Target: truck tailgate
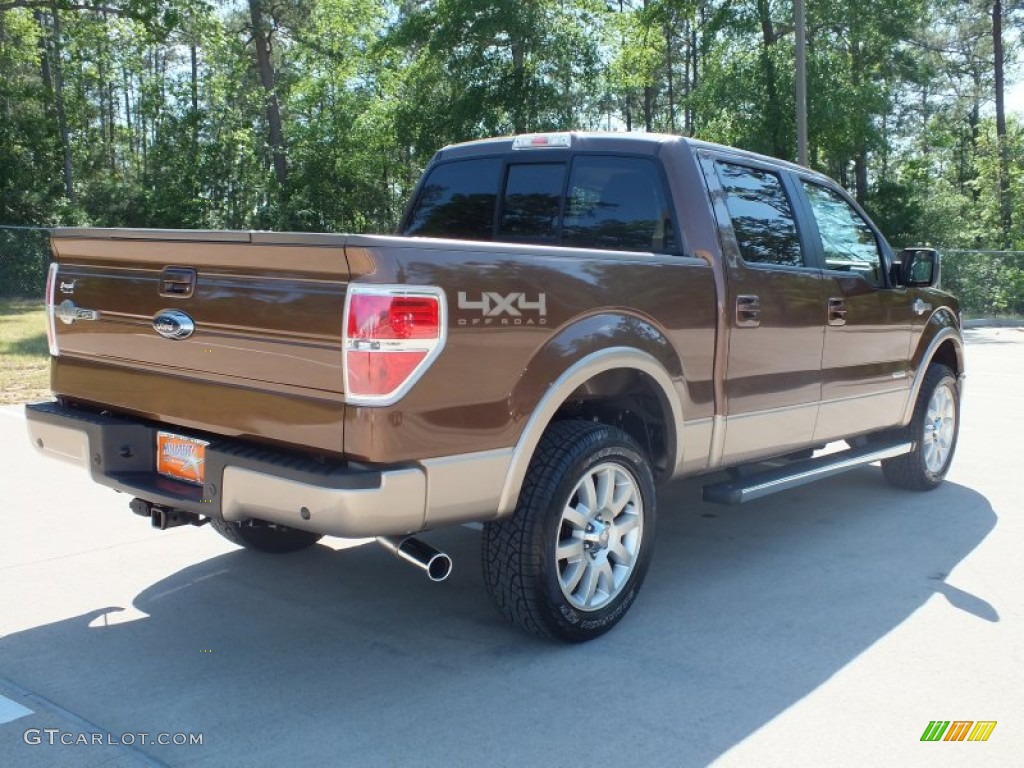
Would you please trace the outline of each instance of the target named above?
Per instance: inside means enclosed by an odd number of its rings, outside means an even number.
[[[344,248],[346,236],[276,233],[68,229],[54,231],[53,243],[58,269],[52,290],[55,334],[59,353],[52,380],[56,394],[222,434],[262,437],[274,442],[303,444],[341,453],[340,423],[343,419],[342,317],[349,272]],[[313,443],[301,425],[327,428]]]

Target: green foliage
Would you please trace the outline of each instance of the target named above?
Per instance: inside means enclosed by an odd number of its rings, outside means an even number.
[[[251,5],[189,0],[109,0],[102,11],[72,0],[0,0],[0,223],[209,228],[263,228],[338,231],[391,231],[409,192],[432,153],[445,144],[485,136],[554,129],[645,129],[689,134],[791,159],[795,156],[794,83],[795,39],[792,0],[296,0],[258,3],[271,57],[272,84],[262,82],[254,40]],[[991,3],[972,0],[825,0],[807,5],[810,159],[814,167],[831,174],[857,194],[895,244],[929,243],[958,248],[986,248],[1000,243],[999,155],[990,105],[993,97]],[[1024,249],[1024,129],[1011,118],[1007,140],[1012,208],[1011,243]],[[268,104],[273,95],[280,107],[283,138],[272,144]],[[274,172],[275,155],[287,163],[287,176]],[[1008,11],[1007,28],[1020,19]]]
[[[973,317],[989,317],[1007,315],[1019,317],[1024,316],[1024,254],[961,251],[944,253],[942,264],[942,287],[952,292],[960,299],[965,313]]]

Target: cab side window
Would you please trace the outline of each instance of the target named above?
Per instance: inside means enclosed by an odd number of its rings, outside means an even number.
[[[885,282],[882,255],[874,231],[853,207],[835,191],[809,181],[801,181],[820,233],[826,269],[851,272],[859,274],[875,287],[885,287]]]
[[[715,161],[716,171],[724,192],[726,204],[742,259],[749,264],[805,266],[792,208],[778,175],[772,172],[723,161]]]

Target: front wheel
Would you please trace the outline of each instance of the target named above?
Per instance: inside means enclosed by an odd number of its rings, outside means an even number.
[[[483,567],[486,587],[501,612],[512,622],[541,637],[580,642],[596,638],[616,625],[634,602],[648,568],[652,552],[656,500],[650,464],[635,441],[622,430],[607,425],[580,421],[555,422],[544,434],[529,467],[513,516],[485,526],[483,538]]]
[[[952,370],[945,365],[933,364],[926,371],[912,418],[903,435],[906,439],[915,442],[911,452],[882,462],[883,475],[892,486],[914,490],[931,490],[941,484],[951,464],[958,438],[960,415],[960,394],[957,380]]]

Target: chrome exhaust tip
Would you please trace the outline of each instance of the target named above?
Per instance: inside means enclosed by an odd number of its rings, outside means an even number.
[[[452,561],[449,555],[440,551],[413,536],[398,537],[382,536],[376,538],[376,542],[396,557],[423,570],[431,581],[441,582],[447,579],[452,569]]]

